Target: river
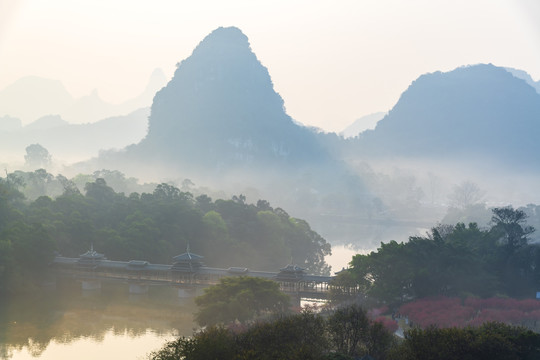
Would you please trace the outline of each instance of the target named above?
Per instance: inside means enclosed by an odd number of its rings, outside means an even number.
[[[195,328],[192,315],[196,309],[192,299],[179,299],[173,287],[153,287],[147,295],[130,295],[126,284],[103,284],[102,289],[91,292],[82,292],[79,282],[71,281],[58,284],[56,288],[38,294],[2,301],[0,311],[0,360],[18,360],[29,359],[52,360],[75,359],[79,360],[94,359],[145,359],[150,352],[158,349],[167,341],[179,335],[190,336]]]
[[[149,293],[144,295],[129,295],[127,284],[117,283],[103,283],[101,290],[82,292],[80,283],[72,280],[57,282],[55,289],[42,290],[34,294],[6,300],[0,303],[0,360],[61,360],[68,359],[87,360],[102,359],[143,360],[152,351],[157,350],[168,341],[179,335],[190,336],[196,326],[193,320],[193,314],[196,310],[193,300],[178,298],[176,289],[167,286],[151,287]],[[338,245],[333,247],[332,254],[327,260],[334,272],[346,267],[353,255],[359,252],[350,246]]]

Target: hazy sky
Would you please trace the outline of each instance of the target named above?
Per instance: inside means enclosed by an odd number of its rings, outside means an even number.
[[[349,1],[213,0],[184,1],[174,0],[139,1],[99,0],[88,1],[70,0],[0,0],[0,90],[26,74],[61,80],[75,97],[89,94],[95,88],[105,101],[117,103],[141,93],[154,68],[161,67],[168,77],[172,76],[176,63],[189,56],[194,48],[206,35],[219,26],[237,26],[248,36],[253,50],[264,65],[268,68],[276,89],[284,99],[288,113],[299,122],[332,131],[339,131],[363,115],[390,109],[413,80],[423,73],[440,70],[447,71],[462,65],[490,62],[499,66],[509,66],[525,70],[536,80],[540,79],[540,0],[353,0]]]

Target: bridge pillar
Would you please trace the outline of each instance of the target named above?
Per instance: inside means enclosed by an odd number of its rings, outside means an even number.
[[[87,280],[82,280],[82,290],[100,290],[101,288],[101,281],[96,279],[89,279]]]
[[[149,285],[136,283],[130,283],[129,286],[129,293],[132,294],[147,294],[149,290]]]

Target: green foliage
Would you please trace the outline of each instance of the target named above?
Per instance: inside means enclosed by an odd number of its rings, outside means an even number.
[[[107,185],[106,181],[102,178],[98,178],[93,182],[86,183],[85,187],[86,197],[95,201],[98,203],[104,203],[113,200],[115,193],[113,189]]]
[[[70,180],[61,175],[54,176],[42,169],[31,172],[19,172],[8,175],[6,180],[0,178],[0,238],[3,250],[0,266],[0,289],[13,288],[7,284],[27,270],[45,273],[46,265],[39,261],[21,267],[12,259],[15,254],[26,259],[51,259],[55,250],[65,256],[76,257],[88,250],[91,243],[111,260],[146,260],[153,263],[171,263],[172,256],[183,253],[189,243],[193,252],[203,255],[208,265],[218,267],[246,267],[256,270],[276,271],[293,259],[296,263],[312,272],[329,272],[323,256],[330,252],[330,245],[304,222],[291,218],[281,209],[272,209],[267,202],[260,201],[258,206],[246,203],[244,195],[235,196],[233,200],[213,200],[204,194],[194,199],[191,193],[182,191],[171,184],[161,183],[149,192],[125,194],[117,192],[116,188],[131,189],[135,179],[127,179],[120,172],[103,170],[87,176],[79,175]],[[30,196],[27,202],[18,188]],[[192,188],[192,184],[185,182],[184,188]],[[37,236],[44,242],[29,238]],[[86,192],[82,195],[79,188]]]
[[[452,208],[465,209],[479,204],[486,193],[480,189],[477,184],[470,181],[465,181],[460,184],[453,187],[453,192],[449,196],[450,203]]]
[[[308,311],[301,314],[279,318],[271,322],[265,322],[256,324],[239,336],[239,344],[241,349],[238,359],[259,359],[263,360],[284,359],[322,359],[324,354],[328,348],[328,341],[325,335],[325,322],[323,318]]]
[[[394,345],[394,340],[393,335],[388,332],[381,323],[372,321],[368,318],[366,310],[357,305],[350,305],[350,306],[338,308],[327,318],[327,323],[328,335],[333,348],[338,353],[350,356],[359,356],[368,354],[378,359],[382,359],[388,349]]]
[[[13,181],[0,179],[0,231],[2,231],[7,224],[11,221],[16,220],[19,216],[18,209],[20,205],[21,201],[24,197],[22,193],[17,190],[17,185],[12,182]]]
[[[40,168],[44,168],[50,166],[51,160],[51,156],[47,150],[42,145],[38,144],[34,144],[27,146],[25,150],[26,154],[24,157],[26,166],[33,169]]]
[[[199,307],[199,311],[196,315],[196,320],[201,326],[238,321],[244,323],[262,315],[271,313],[276,314],[285,312],[289,305],[289,297],[279,290],[279,284],[274,281],[260,278],[241,276],[243,277],[232,277],[220,279],[220,283],[205,289],[205,293],[201,296],[197,297],[195,301]]]
[[[369,334],[369,328],[370,324],[365,310],[357,306],[348,307],[337,309],[328,320],[328,325],[331,335],[331,341],[338,352],[350,355],[357,355],[357,348],[367,341]]]
[[[533,233],[536,230],[530,226],[523,226],[524,223],[527,217],[526,213],[522,210],[516,210],[511,207],[504,207],[502,208],[493,208],[493,214],[492,221],[495,225],[494,229],[496,229],[502,232],[505,238],[505,242],[508,250],[511,254],[519,248],[528,244],[528,235]]]
[[[13,256],[13,250],[12,245],[10,241],[5,239],[0,239],[0,295],[4,295],[12,290],[13,285],[14,271],[15,266]]]
[[[264,360],[295,359],[299,360],[310,359],[351,359],[355,356],[361,356],[369,354],[379,359],[385,359],[388,352],[395,345],[393,335],[387,332],[379,323],[375,323],[368,320],[365,311],[357,306],[322,315],[306,310],[299,314],[278,317],[267,321],[254,323],[246,327],[235,326],[228,328],[212,326],[194,334],[191,338],[180,338],[167,344],[160,350],[150,355],[150,360],[162,360],[183,359],[188,360],[211,359],[257,359]],[[361,334],[357,339],[347,339],[349,345],[357,341],[354,349],[341,346],[342,342],[335,340],[344,335],[340,324],[347,326],[347,333],[355,332]],[[358,330],[353,328],[356,326],[362,327]]]
[[[47,267],[54,255],[54,243],[52,239],[41,224],[28,224],[18,221],[11,224],[0,234],[0,246],[1,250],[0,261],[0,294],[4,295],[11,292],[29,292],[43,280],[46,273]]]
[[[493,227],[484,231],[474,223],[467,225],[460,223],[454,226],[440,226],[432,229],[431,234],[425,237],[410,237],[408,243],[399,243],[392,241],[386,244],[382,243],[379,249],[367,255],[357,255],[352,258],[350,271],[357,284],[371,297],[397,304],[410,299],[441,295],[446,296],[462,296],[466,294],[473,294],[484,297],[502,293],[515,297],[528,296],[536,291],[537,282],[540,278],[538,268],[540,264],[540,249],[536,244],[528,245],[528,236],[535,229],[524,225],[526,216],[523,211],[510,208],[494,208],[493,213]]]
[[[427,359],[447,360],[454,359],[480,359],[499,360],[538,359],[540,355],[540,334],[519,327],[515,327],[498,323],[487,323],[477,328],[467,328],[463,329],[453,328],[438,329],[433,327],[424,330],[416,328],[406,332],[404,341],[392,353],[390,359],[400,360]]]
[[[239,359],[236,355],[236,340],[234,334],[228,330],[220,327],[210,327],[205,330],[195,334],[190,339],[182,337],[174,341],[169,342],[161,349],[149,355],[150,360],[175,360],[184,359],[188,360],[235,359]]]

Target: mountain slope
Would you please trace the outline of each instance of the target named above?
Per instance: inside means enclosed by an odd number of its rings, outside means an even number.
[[[526,72],[525,71],[513,68],[506,67],[505,69],[509,72],[516,77],[524,80],[531,86],[540,94],[540,80],[538,81],[534,81],[530,75]]]
[[[152,74],[144,91],[139,95],[120,104],[112,104],[102,100],[96,90],[88,95],[75,99],[66,89],[60,81],[31,76],[24,77],[0,91],[0,116],[7,116],[20,119],[25,124],[30,123],[47,115],[58,115],[67,122],[73,124],[92,123],[107,118],[126,115],[139,109],[150,106],[154,95],[166,83],[166,79],[161,69],[156,69]]]
[[[461,157],[477,157],[515,164],[519,162],[526,163],[532,161],[538,164],[537,154],[540,149],[540,95],[524,81],[515,77],[504,69],[489,64],[464,67],[445,73],[438,72],[421,76],[403,93],[398,102],[385,118],[379,121],[375,129],[363,132],[359,138],[357,152],[377,157],[390,156],[428,158],[444,158],[457,159]]]
[[[6,126],[0,130],[0,150],[4,158],[18,159],[22,161],[25,149],[28,145],[38,143],[45,147],[53,157],[53,160],[61,160],[72,162],[97,156],[100,151],[113,148],[119,149],[139,141],[146,135],[149,112],[149,108],[143,108],[124,116],[111,117],[94,123],[82,124],[69,124],[57,115],[43,117],[23,127],[19,126]],[[7,118],[0,119],[1,121],[10,120]]]
[[[89,172],[101,169],[117,169],[131,176],[156,181],[188,178],[198,185],[219,189],[229,194],[245,194],[249,202],[267,198],[273,205],[286,208],[295,216],[310,220],[315,215],[340,211],[353,212],[365,212],[364,204],[372,198],[361,179],[349,171],[343,162],[334,159],[318,140],[315,132],[294,122],[285,112],[282,99],[274,90],[268,71],[251,51],[247,37],[238,28],[219,28],[210,34],[196,47],[191,56],[181,62],[170,82],[156,94],[152,105],[148,134],[145,139],[120,151],[103,153],[96,159],[76,166],[75,172]],[[333,221],[327,228],[335,226]]]
[[[147,137],[136,147],[129,150],[137,156],[172,161],[179,166],[205,171],[223,171],[235,168],[246,168],[251,169],[273,165],[291,166],[328,160],[326,153],[318,144],[313,133],[309,129],[296,125],[285,112],[282,98],[275,92],[267,69],[262,66],[251,49],[247,38],[238,28],[218,28],[210,34],[196,47],[191,56],[180,63],[171,81],[154,98]]]
[[[372,129],[376,127],[377,122],[381,120],[386,114],[386,112],[378,112],[367,115],[360,117],[338,134],[346,138],[350,138],[358,136],[361,132],[367,129]]]
[[[0,91],[0,116],[5,115],[12,117],[21,119],[23,123],[28,123],[46,115],[60,114],[60,109],[67,109],[75,100],[60,81],[41,78],[36,76],[28,76],[18,80],[12,84]]]

